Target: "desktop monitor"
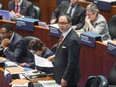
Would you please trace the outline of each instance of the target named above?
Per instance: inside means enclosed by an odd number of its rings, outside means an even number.
[[[10,18],[9,11],[5,10],[0,10],[0,15],[2,15],[2,19],[5,20],[10,20]]]

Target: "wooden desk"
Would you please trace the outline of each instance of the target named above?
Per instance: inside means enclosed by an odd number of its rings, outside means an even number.
[[[4,78],[4,69],[0,67],[0,87],[10,87],[6,82]]]
[[[100,42],[96,42],[96,47],[94,48],[87,46],[82,44],[81,47],[80,59],[81,69],[81,74],[80,87],[84,87],[85,83],[86,82],[88,77],[92,75],[103,75],[107,77],[108,76],[113,64],[116,62],[116,56],[112,55],[109,53],[108,54],[107,46]]]
[[[38,26],[34,26],[34,31],[29,31],[21,30],[17,30],[16,27],[15,22],[10,21],[0,20],[0,26],[5,23],[8,23],[13,25],[14,29],[14,31],[18,33],[24,37],[25,36],[29,36],[27,35],[31,36],[35,36],[39,38],[45,43],[48,48],[50,48],[55,44],[57,43],[58,39],[57,37],[50,36],[49,33],[49,28],[46,28]]]

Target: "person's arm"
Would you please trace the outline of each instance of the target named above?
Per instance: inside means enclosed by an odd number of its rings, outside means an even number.
[[[36,16],[35,11],[34,13],[34,9],[32,3],[28,5],[27,11],[26,15],[27,14],[26,16],[31,18],[35,18]]]
[[[25,47],[25,44],[23,40],[19,40],[21,41],[17,42],[15,47],[13,51],[8,47],[3,53],[6,57],[12,61],[17,62],[18,62],[19,59],[20,61],[20,57],[21,59],[23,55],[24,57],[25,50],[26,52],[24,45]],[[25,53],[25,55],[26,55],[26,54]]]
[[[77,14],[81,14],[77,17],[79,17],[78,23],[77,24],[72,26],[73,29],[77,30],[82,29],[85,23],[85,21],[84,21],[86,16],[85,11],[85,9],[81,7],[80,8],[80,12]]]
[[[55,56],[55,54],[50,56],[47,58],[48,60],[54,62]]]
[[[55,10],[52,14],[50,23],[52,24],[57,22],[58,17],[62,6],[62,2]]]

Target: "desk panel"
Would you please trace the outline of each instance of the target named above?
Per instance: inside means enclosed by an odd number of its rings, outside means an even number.
[[[10,87],[6,82],[4,78],[4,69],[0,67],[0,87]]]
[[[81,45],[80,60],[81,70],[81,74],[80,87],[84,87],[88,77],[94,75],[103,75],[107,77],[108,77],[108,76],[113,64],[116,62],[116,56],[112,55],[108,53],[107,46],[100,42],[96,42],[96,47],[94,48],[90,47],[86,45],[81,44],[83,45]]]

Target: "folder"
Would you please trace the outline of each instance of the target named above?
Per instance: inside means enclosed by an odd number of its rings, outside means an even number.
[[[9,67],[5,69],[9,72],[11,73],[9,74],[16,74],[25,73],[23,69],[24,68],[22,68],[18,66],[16,67]]]

